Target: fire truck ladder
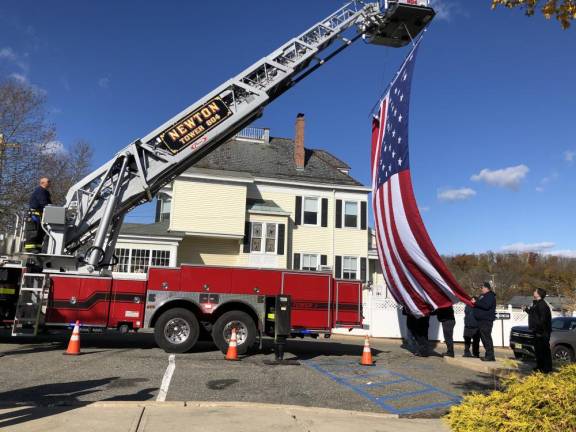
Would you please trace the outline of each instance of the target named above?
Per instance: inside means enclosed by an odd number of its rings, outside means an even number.
[[[370,42],[390,46],[400,46],[409,43],[411,37],[421,31],[434,15],[433,8],[405,5],[399,9],[398,2],[383,11],[377,2],[354,0],[226,82],[145,136],[129,144],[112,159],[72,187],[67,194],[67,202],[64,208],[47,207],[44,213],[43,225],[50,236],[48,258],[71,256],[84,249],[86,259],[83,268],[90,272],[100,269],[105,270],[113,264],[115,244],[124,215],[133,208],[152,199],[159,190],[196,162],[262,115],[264,107],[361,37]],[[354,26],[358,31],[347,39],[343,33]],[[319,54],[334,44],[338,45],[321,58]],[[398,13],[405,11],[407,15],[399,22]]]
[[[12,336],[25,336],[32,337],[37,335],[38,329],[43,322],[45,310],[48,300],[50,278],[48,274],[37,274],[25,273],[22,278],[22,282],[18,299],[12,331]]]

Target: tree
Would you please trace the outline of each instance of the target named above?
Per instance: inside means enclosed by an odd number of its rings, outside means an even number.
[[[0,223],[1,231],[10,231],[14,226],[16,215],[23,216],[27,208],[30,194],[37,184],[40,177],[45,176],[52,180],[51,192],[53,203],[60,205],[65,204],[65,197],[69,188],[89,173],[93,152],[90,144],[81,140],[76,143],[68,150],[55,140],[55,128],[48,122],[45,96],[27,84],[14,80],[0,81]]]
[[[569,28],[572,20],[576,18],[576,0],[496,0],[492,0],[492,8],[494,9],[501,5],[508,8],[522,7],[526,9],[526,14],[530,16],[534,15],[537,8],[542,3],[541,11],[547,19],[554,17],[559,21],[564,29]]]
[[[14,80],[0,81],[0,225],[4,229],[13,227],[15,214],[20,213],[26,204],[27,194],[36,183],[41,166],[44,153],[56,136],[54,128],[47,120],[45,102],[45,96],[27,84]]]

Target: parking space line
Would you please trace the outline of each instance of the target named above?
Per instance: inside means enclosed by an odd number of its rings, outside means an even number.
[[[367,399],[384,410],[394,414],[410,414],[440,408],[447,407],[458,403],[462,399],[457,395],[453,394],[431,385],[404,375],[388,370],[382,368],[378,368],[370,373],[364,374],[352,375],[338,371],[330,370],[324,368],[325,364],[321,362],[311,361],[307,361],[303,363],[309,367],[328,377],[334,381],[350,389],[359,395]],[[395,402],[410,400],[411,397],[417,397],[421,395],[435,395],[433,394],[445,396],[449,400],[431,403],[422,403],[416,406],[398,407],[391,404]],[[378,395],[365,391],[370,388],[375,390],[379,388],[386,393],[385,385],[392,384],[404,384],[402,383],[418,385],[420,389],[412,391],[393,392]],[[383,376],[395,377],[396,379],[380,383],[353,383],[354,379],[362,378],[367,379],[378,375]],[[348,362],[348,372],[355,368],[356,364],[352,362]]]
[[[171,380],[175,369],[175,355],[171,354],[169,357],[169,363],[164,374],[159,392],[156,400],[160,402],[165,402]]]

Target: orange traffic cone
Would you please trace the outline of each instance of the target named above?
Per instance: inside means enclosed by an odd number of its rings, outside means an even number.
[[[68,355],[81,355],[80,348],[80,334],[79,330],[80,322],[76,321],[66,352],[63,354]]]
[[[374,361],[373,363],[371,349],[369,343],[369,338],[366,334],[362,357],[360,362],[359,364],[363,366],[374,366]]]
[[[225,359],[225,360],[234,361],[238,361],[237,342],[236,329],[232,327],[231,335],[227,352]]]

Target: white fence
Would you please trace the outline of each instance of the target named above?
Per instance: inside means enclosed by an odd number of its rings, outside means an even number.
[[[402,338],[407,336],[406,317],[393,298],[386,298],[382,294],[385,290],[373,290],[365,289],[363,293],[363,299],[364,329],[356,329],[351,332],[344,330],[335,330],[334,333],[363,335],[368,334],[373,337],[394,338]],[[493,327],[492,337],[495,346],[508,347],[511,327],[521,325],[528,325],[528,317],[526,313],[512,308],[509,304],[507,308],[498,307],[497,312],[509,313],[510,319],[496,320]],[[454,307],[456,322],[454,333],[454,341],[463,343],[464,319],[464,303],[457,303]],[[429,340],[444,342],[441,326],[434,315],[430,320]]]

